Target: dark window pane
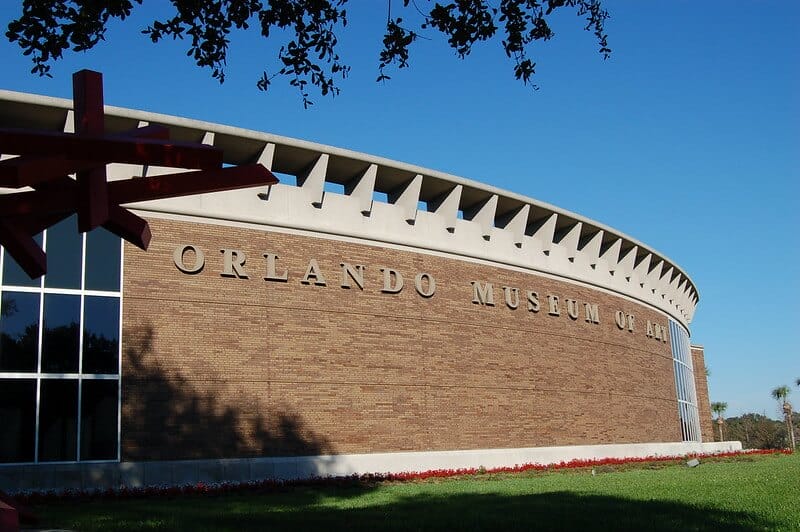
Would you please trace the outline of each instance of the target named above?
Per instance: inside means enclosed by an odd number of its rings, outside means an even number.
[[[36,287],[40,286],[41,278],[31,279],[16,262],[6,250],[4,253],[3,280],[3,284],[6,286],[12,285],[17,286],[31,286]],[[33,238],[40,247],[42,244],[42,234],[40,233]]]
[[[79,339],[80,307],[80,296],[74,295],[46,294],[44,298],[44,317],[42,345],[42,372],[66,373],[78,371]]]
[[[76,461],[77,437],[78,380],[55,380],[43,379],[41,383],[40,398],[39,442],[39,461]]]
[[[98,290],[119,291],[120,285],[121,239],[103,228],[99,228],[87,233],[86,266],[86,273],[85,288],[91,290]]]
[[[115,297],[100,297],[86,296],[84,304],[84,313],[83,364],[82,369],[83,373],[107,373],[114,374],[118,373],[119,345],[119,299]]]
[[[80,289],[82,244],[82,234],[77,231],[77,216],[73,216],[58,223],[47,230],[47,239],[46,248],[48,268],[44,283],[46,287]]]
[[[32,462],[34,458],[35,414],[36,382],[32,379],[0,379],[0,418],[2,425],[0,429],[0,463],[17,462]]]
[[[81,460],[112,460],[117,458],[117,442],[118,426],[117,422],[118,402],[118,382],[114,380],[84,380],[82,384],[81,407]]]
[[[0,371],[36,371],[37,364],[40,295],[33,293],[11,292],[4,292],[0,301]]]

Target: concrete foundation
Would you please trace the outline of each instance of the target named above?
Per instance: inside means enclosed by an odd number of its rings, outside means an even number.
[[[77,489],[82,490],[125,487],[174,486],[199,483],[242,482],[270,479],[290,480],[317,477],[471,468],[493,468],[533,463],[546,465],[578,459],[637,458],[652,456],[684,456],[690,454],[710,454],[742,450],[741,442],[736,441],[709,443],[684,442],[666,443],[626,444],[507,449],[493,449],[429,452],[417,452],[227,459],[143,462],[48,464],[0,467],[0,489],[9,493],[32,491]]]

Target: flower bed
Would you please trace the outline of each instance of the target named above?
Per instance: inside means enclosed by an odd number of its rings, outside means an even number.
[[[658,456],[591,459],[577,459],[549,464],[530,463],[496,468],[475,468],[441,469],[417,472],[377,473],[343,476],[316,477],[290,480],[266,479],[256,481],[207,483],[203,482],[178,486],[125,487],[91,490],[55,490],[22,492],[13,497],[18,503],[24,505],[71,501],[106,500],[203,494],[216,495],[258,491],[266,492],[301,486],[355,486],[361,484],[398,481],[411,481],[482,474],[515,473],[530,471],[549,471],[632,464],[680,462],[693,458],[723,458],[756,455],[793,454],[788,450],[748,450],[706,454],[691,454],[683,456]]]

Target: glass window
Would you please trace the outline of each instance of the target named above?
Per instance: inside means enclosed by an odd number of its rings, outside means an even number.
[[[45,276],[44,283],[46,287],[80,289],[81,280],[82,236],[77,229],[77,216],[72,216],[47,229],[46,252],[47,256],[48,272]]]
[[[103,228],[99,228],[87,233],[86,256],[86,270],[85,289],[90,290],[119,291],[120,287],[120,271],[121,239]]]
[[[40,246],[45,240],[49,272],[41,279],[31,280],[5,251],[0,248],[3,260],[0,290],[0,464],[40,462],[94,460],[118,460],[119,432],[119,367],[120,333],[121,239],[102,228],[82,234],[77,231],[77,216],[70,216],[34,238]]]
[[[16,286],[20,286],[37,287],[41,286],[41,278],[31,279],[22,269],[11,256],[7,251],[4,254],[3,279],[3,284],[7,286],[11,285]],[[33,238],[40,247],[43,240],[41,232]]]
[[[33,372],[37,370],[38,339],[39,331],[39,309],[40,295],[36,293],[10,292],[3,292],[0,302],[0,371],[25,372]]]
[[[36,381],[32,379],[0,379],[0,422],[3,426],[0,430],[0,463],[19,462],[34,462],[35,418],[36,390]]]
[[[86,296],[84,303],[83,358],[82,373],[87,374],[113,374],[118,372],[119,364],[119,298],[113,297],[104,297]]]
[[[78,402],[78,381],[73,379],[42,379],[40,394],[39,441],[39,461],[75,461],[77,457],[77,424]]]
[[[682,423],[682,436],[685,441],[689,439],[688,429],[688,425],[686,413],[686,407],[685,403],[679,403],[681,421]]]
[[[118,404],[118,380],[84,380],[82,384],[81,405],[81,460],[108,460],[117,458],[117,444],[118,424],[117,420]]]
[[[73,373],[78,371],[80,307],[80,295],[45,294],[44,303],[42,349],[42,372]]]
[[[696,401],[696,393],[690,353],[689,337],[685,330],[679,327],[676,322],[670,320],[669,324],[670,336],[670,342],[674,366],[676,388],[683,439],[691,441],[699,441],[701,436]]]

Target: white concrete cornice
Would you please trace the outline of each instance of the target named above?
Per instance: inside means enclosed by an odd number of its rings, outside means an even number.
[[[268,188],[250,189],[136,204],[137,209],[243,221],[277,227],[297,228],[453,253],[527,268],[596,285],[642,301],[668,313],[685,326],[690,323],[698,300],[696,287],[687,274],[663,254],[614,229],[580,215],[540,201],[457,176],[354,151],[276,135],[173,116],[106,106],[106,130],[110,132],[136,128],[142,123],[168,126],[174,140],[210,143],[224,150],[224,163],[236,165],[259,162],[280,176],[293,175],[297,183],[282,183]],[[0,90],[0,127],[49,129],[63,131],[73,102],[69,100]],[[109,165],[110,179],[146,174],[156,175],[165,169],[136,167],[131,165]],[[327,190],[332,183],[345,188],[343,194]],[[389,202],[375,200],[375,192],[385,193]]]

